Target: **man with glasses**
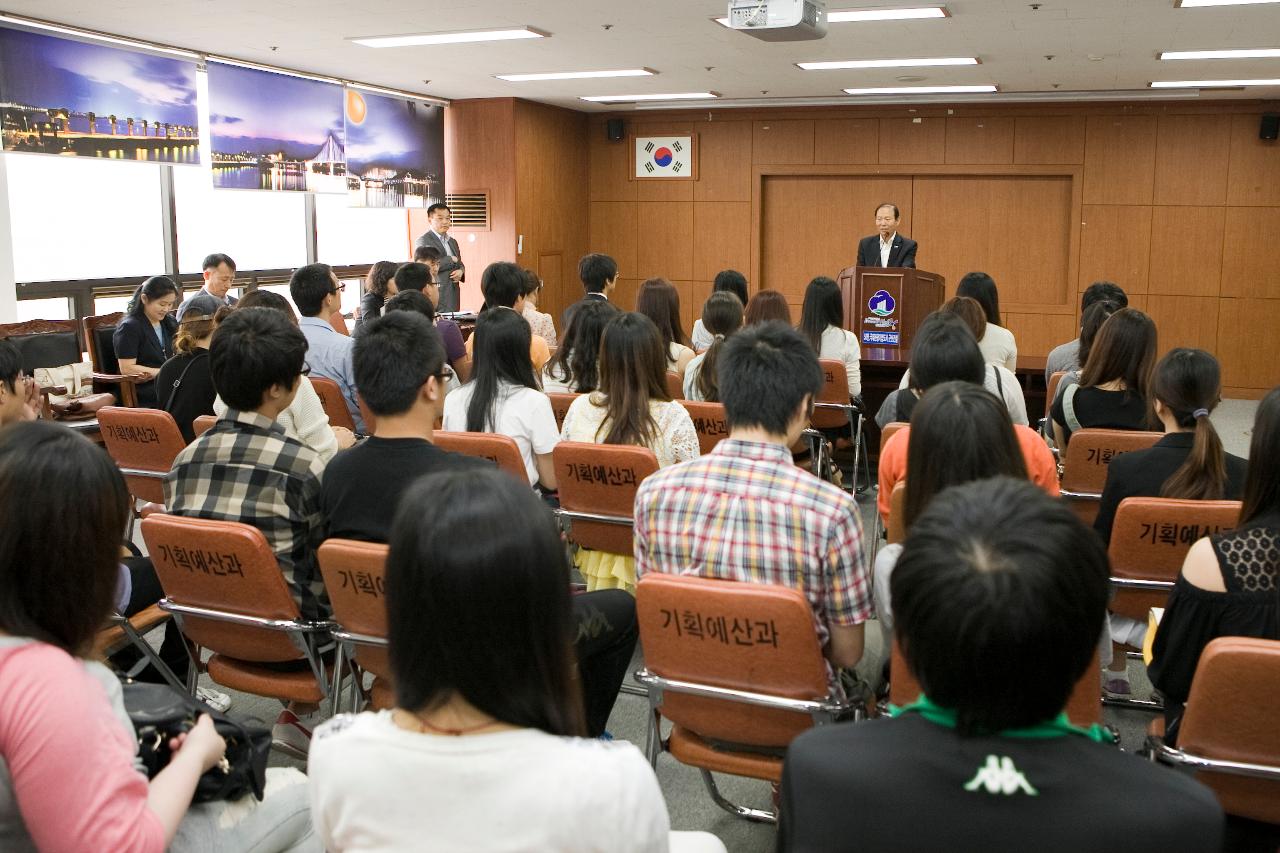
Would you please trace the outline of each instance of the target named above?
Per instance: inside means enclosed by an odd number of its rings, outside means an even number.
[[[440,299],[436,306],[439,312],[455,312],[459,311],[460,283],[465,282],[465,266],[461,261],[459,243],[447,234],[452,224],[451,210],[445,204],[437,203],[428,207],[429,230],[423,233],[415,242],[415,248],[427,246],[437,249],[440,253],[436,277],[440,291]]]
[[[41,405],[39,389],[34,381],[24,375],[22,367],[22,356],[17,347],[10,340],[0,340],[0,427],[26,420],[34,420],[38,415]]]
[[[226,254],[214,253],[205,257],[202,263],[202,274],[204,283],[200,291],[180,305],[176,311],[176,319],[180,323],[187,312],[192,309],[193,305],[198,305],[197,314],[213,314],[221,305],[234,306],[238,300],[228,294],[233,286],[237,268],[234,260]]]
[[[302,316],[299,324],[308,344],[306,359],[311,375],[329,379],[337,383],[356,427],[356,432],[363,435],[366,429],[360,414],[352,357],[353,340],[336,330],[329,321],[330,317],[341,308],[341,293],[345,286],[338,279],[328,264],[317,263],[301,267],[292,274],[289,286],[291,297]]]

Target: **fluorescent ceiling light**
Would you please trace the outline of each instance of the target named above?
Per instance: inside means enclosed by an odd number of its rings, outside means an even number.
[[[1214,50],[1166,51],[1159,54],[1159,60],[1227,59],[1268,58],[1280,57],[1280,49],[1274,48],[1267,49],[1236,49]]]
[[[207,57],[209,61],[289,76],[321,82],[341,85],[345,82],[337,78],[295,71],[275,66],[262,64],[230,58],[211,55]]]
[[[581,100],[598,103],[681,100],[703,100],[720,98],[717,93],[709,92],[687,92],[685,93],[625,95],[593,96],[580,97]]]
[[[201,55],[197,52],[161,45],[150,42],[103,34],[94,31],[59,25],[8,15],[0,15],[0,23],[9,24],[82,38],[107,43],[195,59]]]
[[[650,69],[633,69],[590,71],[556,72],[509,74],[494,75],[498,79],[513,82],[606,78],[632,77],[651,76],[658,73]]]
[[[946,18],[949,14],[945,6],[928,6],[923,7],[888,9],[858,9],[830,10],[827,15],[828,23],[868,22]],[[717,17],[716,22],[727,28],[730,24],[729,17]],[[1266,3],[1273,0],[1261,0]]]
[[[912,86],[847,88],[842,91],[850,95],[898,95],[933,94],[994,93],[998,91],[997,86],[993,85],[943,85],[941,86]]]
[[[1175,0],[1175,6],[1184,8],[1195,7],[1229,6],[1236,5],[1249,5],[1280,2],[1280,0]]]
[[[548,34],[526,27],[514,28],[464,31],[350,38],[348,40],[367,47],[378,48],[386,48],[421,45],[434,45],[545,38]]]
[[[972,57],[945,57],[943,58],[920,58],[803,62],[795,63],[802,70],[828,70],[884,68],[979,65],[979,59]]]
[[[1280,86],[1280,78],[1274,79],[1249,79],[1225,80],[1175,81],[1156,81],[1149,84],[1151,88],[1161,89],[1166,88],[1233,88],[1251,86]]]

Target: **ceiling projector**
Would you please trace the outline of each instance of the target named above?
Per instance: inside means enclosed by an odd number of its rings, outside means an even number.
[[[827,34],[827,14],[824,0],[730,0],[728,10],[729,27],[765,41],[796,41],[820,39]]]

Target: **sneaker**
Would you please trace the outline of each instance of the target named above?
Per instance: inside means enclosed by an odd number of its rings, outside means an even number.
[[[208,688],[202,687],[198,687],[196,691],[196,698],[203,702],[215,711],[220,713],[224,713],[231,707],[231,697],[226,693]]]
[[[1117,699],[1131,699],[1131,690],[1130,683],[1127,677],[1112,676],[1109,672],[1103,683],[1103,692],[1108,698]]]
[[[286,707],[278,717],[272,729],[272,745],[297,758],[306,759],[313,730],[323,720],[319,711],[300,717]]]

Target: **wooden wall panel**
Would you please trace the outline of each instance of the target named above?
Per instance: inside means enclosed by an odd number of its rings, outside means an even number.
[[[591,202],[589,206],[588,239],[589,251],[607,253],[618,263],[620,276],[630,278],[638,275],[638,202]]]
[[[1086,128],[1084,204],[1151,204],[1153,199],[1155,160],[1156,120],[1154,116],[1088,116]]]
[[[1148,293],[1174,295],[1219,296],[1224,222],[1224,207],[1157,207],[1153,209],[1150,269]]]
[[[815,131],[815,164],[873,164],[878,162],[879,130],[879,120],[872,118],[858,119],[835,119],[816,122]]]
[[[1002,319],[1006,328],[1012,331],[1017,342],[1019,357],[1028,356],[1046,356],[1053,348],[1078,336],[1078,323],[1073,314],[1030,314],[1002,312]],[[1029,413],[1034,421],[1037,414]]]
[[[765,183],[761,220],[761,281],[751,282],[752,290],[767,288],[778,290],[799,305],[809,280],[818,275],[835,276],[842,268],[856,264],[858,239],[874,231],[874,207],[886,199],[897,199],[902,215],[901,231],[909,236],[912,232],[911,178],[778,176],[769,178]]]
[[[741,202],[706,202],[693,204],[693,279],[711,281],[723,269],[735,269],[746,274],[750,267],[750,204]]]
[[[946,119],[939,117],[918,118],[888,118],[880,120],[879,162],[883,164],[943,164],[945,159]]]
[[[1277,153],[1277,143],[1259,140],[1258,133],[1260,114],[1255,112],[1233,116],[1231,126],[1231,139],[1229,151],[1228,186],[1226,204],[1239,206],[1250,205],[1280,206],[1280,157]]]
[[[1068,314],[1076,296],[1067,283],[1071,234],[1071,179],[1063,176],[930,177],[918,176],[914,179],[913,206],[915,222],[912,234],[921,244],[917,259],[918,266],[946,276],[948,296],[953,294],[961,276],[976,269],[990,273],[1000,287],[1002,303],[1028,303],[1066,306]]]
[[[1158,205],[1221,205],[1225,203],[1228,161],[1223,155],[1230,145],[1230,121],[1221,116],[1161,116],[1158,120],[1154,202]]]
[[[1222,258],[1222,277],[1220,295],[1224,297],[1247,297],[1280,299],[1280,208],[1228,207],[1225,213],[1225,231]]]
[[[716,121],[698,125],[698,178],[695,182],[694,197],[695,201],[750,201],[752,192],[751,173],[752,124],[747,121]]]
[[[663,277],[672,280],[692,280],[693,274],[693,202],[656,202],[638,204],[636,274],[642,278]]]
[[[590,188],[589,197],[590,201],[631,201],[637,199],[637,182],[628,179],[631,156],[628,139],[624,136],[622,141],[615,142],[607,140],[604,119],[592,119],[588,126],[588,183]]]
[[[814,120],[770,120],[753,122],[752,162],[759,164],[810,164],[814,163],[815,141]]]
[[[1220,299],[1219,304],[1219,319],[1217,353],[1223,368],[1222,380],[1224,387],[1268,389],[1280,384],[1280,360],[1273,345],[1263,345],[1263,342],[1273,342],[1280,325],[1280,300],[1266,299]]]
[[[1148,294],[1144,311],[1155,321],[1158,332],[1158,356],[1175,347],[1196,347],[1212,352],[1218,352],[1218,340],[1219,301],[1216,297],[1193,297]]]
[[[1014,163],[1028,165],[1079,164],[1084,163],[1085,141],[1085,119],[1080,116],[1017,116],[1015,122]]]
[[[945,162],[949,164],[1012,164],[1014,156],[1014,119],[1006,117],[953,117],[946,118],[945,129]]]
[[[622,311],[634,311],[639,288],[644,279],[632,277],[620,277],[614,291],[610,296],[610,301]]]
[[[703,306],[712,291],[713,281],[693,281],[691,285],[691,298],[687,305],[682,300],[682,309],[685,309],[688,316],[688,320],[685,326],[686,333],[691,334],[694,320],[701,318]]]
[[[1129,294],[1147,293],[1152,233],[1152,208],[1145,206],[1115,206],[1087,205],[1083,207],[1078,289],[1083,290],[1095,281],[1105,280],[1117,283]]]

